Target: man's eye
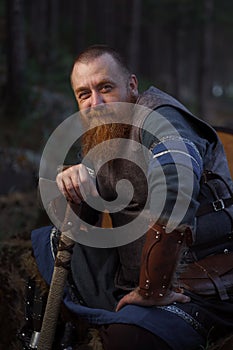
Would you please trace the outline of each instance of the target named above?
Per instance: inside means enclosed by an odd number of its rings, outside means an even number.
[[[90,94],[89,92],[82,92],[78,94],[78,99],[80,100],[84,100],[88,98]]]
[[[101,92],[106,93],[110,92],[113,88],[112,85],[107,84],[101,87]]]

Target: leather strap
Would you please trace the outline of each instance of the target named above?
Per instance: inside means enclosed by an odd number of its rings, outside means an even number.
[[[163,297],[171,286],[173,277],[174,276],[182,248],[185,242],[187,242],[188,237],[190,241],[191,232],[189,229],[185,232],[180,232],[176,230],[170,233],[166,233],[165,227],[156,224],[149,228],[146,234],[146,240],[143,249],[142,254],[140,274],[139,285],[139,294],[146,298],[152,296],[156,298]]]
[[[229,298],[227,291],[221,279],[216,271],[212,270],[213,271],[208,271],[208,275],[209,277],[213,282],[216,288],[221,300],[228,300]]]
[[[223,199],[219,199],[212,202],[204,205],[200,207],[197,211],[196,216],[200,216],[214,212],[216,212],[233,205],[233,197],[228,197],[230,198]]]
[[[233,194],[232,190],[229,185],[225,180],[223,177],[218,174],[212,172],[212,171],[207,170],[203,173],[201,181],[202,185],[205,184],[208,186],[213,195],[215,199],[214,201],[203,205],[197,210],[197,212],[196,217],[200,216],[214,212],[216,212],[233,205]],[[218,198],[218,195],[214,184],[208,182],[212,180],[220,180],[222,185],[224,185],[227,190],[228,190],[230,197],[226,198]]]
[[[201,265],[199,262],[195,262],[196,265],[200,268],[206,273],[213,283],[218,293],[221,300],[228,300],[229,298],[227,291],[219,275],[219,272],[214,270],[214,268],[207,266],[203,263]]]

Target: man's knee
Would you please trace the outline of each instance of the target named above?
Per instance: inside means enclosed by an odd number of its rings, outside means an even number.
[[[102,339],[103,345],[104,350],[145,350],[143,349],[152,350],[171,350],[171,348],[161,339],[150,332],[140,327],[134,325],[120,324],[113,324],[109,325],[106,325],[100,328],[100,334]]]

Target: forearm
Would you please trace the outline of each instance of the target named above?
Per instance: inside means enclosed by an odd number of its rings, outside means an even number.
[[[142,254],[139,285],[139,294],[146,298],[151,297],[156,299],[164,297],[172,285],[176,270],[178,264],[184,248],[186,245],[190,245],[192,240],[190,228],[183,231],[176,230],[167,234],[165,227],[155,224],[149,228],[146,234],[146,240],[143,249]]]

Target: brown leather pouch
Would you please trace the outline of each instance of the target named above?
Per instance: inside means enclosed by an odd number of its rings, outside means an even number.
[[[180,287],[198,294],[208,296],[213,296],[218,294],[221,300],[225,300],[229,299],[229,294],[233,294],[233,252],[229,252],[226,254],[220,254],[212,255],[193,263],[187,265],[187,267],[183,273],[179,277],[179,285]]]

